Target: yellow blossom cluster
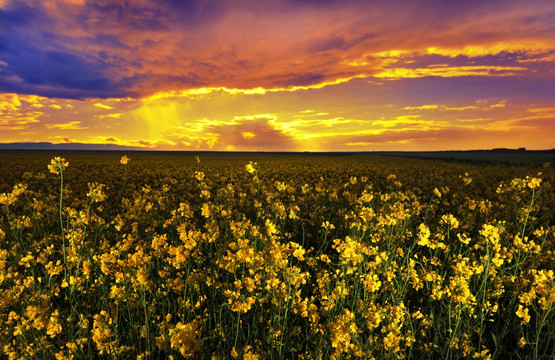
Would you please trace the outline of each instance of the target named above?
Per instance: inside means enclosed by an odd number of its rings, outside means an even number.
[[[0,358],[12,359],[131,359],[358,359],[453,358],[468,359],[551,358],[555,351],[555,214],[554,169],[532,165],[509,166],[486,163],[470,164],[380,157],[376,155],[330,156],[319,155],[233,154],[180,154],[133,154],[133,160],[120,153],[67,153],[31,156],[21,154],[0,164]]]

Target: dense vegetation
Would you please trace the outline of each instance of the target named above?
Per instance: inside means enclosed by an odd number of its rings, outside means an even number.
[[[4,152],[0,164],[0,352],[7,358],[127,358],[152,359],[163,358],[326,359],[330,358],[399,359],[405,358],[550,359],[555,355],[555,279],[553,271],[555,244],[555,171],[549,164],[524,166],[484,163],[474,164],[361,155],[343,156],[256,154],[160,154]]]

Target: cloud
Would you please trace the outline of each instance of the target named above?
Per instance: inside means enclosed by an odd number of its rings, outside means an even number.
[[[431,110],[435,110],[439,108],[439,106],[437,105],[434,104],[430,105],[412,106],[407,106],[402,109],[407,110],[426,110],[430,109]]]
[[[264,115],[251,115],[249,116],[238,116],[227,122],[214,121],[206,120],[202,121],[203,125],[193,131],[190,127],[182,128],[177,127],[170,131],[164,133],[166,140],[176,143],[183,143],[192,148],[207,148],[213,150],[262,151],[282,151],[286,149],[289,151],[294,151],[297,145],[292,137],[272,125],[272,121],[275,120],[275,117]]]
[[[67,123],[51,124],[47,123],[43,125],[48,129],[71,130],[82,130],[89,129],[89,127],[83,126],[81,125],[81,121],[72,121]]]
[[[97,107],[110,110],[110,109],[114,109],[112,108],[114,107],[100,103],[96,102],[98,103],[94,103],[94,106]]]
[[[45,116],[44,112],[36,110],[36,104],[42,104],[37,96],[22,96],[12,93],[0,94],[0,114],[2,115],[0,118],[0,129],[4,131],[13,130],[22,130],[27,129],[31,124],[39,123],[41,118]],[[46,103],[52,104],[53,102],[47,99],[44,99]]]
[[[111,114],[98,115],[99,120],[100,119],[109,118],[119,118],[124,114],[120,113],[109,113]]]
[[[423,68],[410,69],[401,67],[397,68],[385,69],[379,73],[374,75],[374,77],[381,78],[397,79],[404,78],[416,78],[433,76],[436,77],[452,77],[475,76],[513,76],[520,72],[526,71],[528,68],[513,66],[461,66],[459,67],[445,67]]]
[[[402,2],[328,1],[320,5],[287,0],[261,3],[216,1],[205,2],[168,0],[131,2],[120,0],[86,2],[77,0],[52,2],[29,0],[10,0],[1,8],[2,30],[0,37],[0,91],[76,99],[127,97],[143,97],[162,92],[190,90],[201,88],[301,90],[309,87],[361,78],[395,79],[428,76],[516,76],[533,70],[546,72],[552,61],[555,38],[550,22],[555,12],[555,6],[549,2],[530,3],[525,1],[480,3],[428,1]],[[448,66],[431,68],[431,59],[441,60]],[[411,61],[420,62],[420,67],[409,67]],[[469,63],[468,59],[479,59],[477,64]]]
[[[255,2],[242,1],[148,0],[47,1],[33,0],[8,0],[0,8],[0,139],[28,141],[52,137],[85,143],[102,142],[153,149],[320,150],[360,149],[375,142],[408,148],[436,147],[488,141],[488,137],[499,136],[505,147],[514,142],[533,149],[530,144],[549,143],[555,90],[555,27],[555,3],[547,1],[453,1],[430,0],[374,2],[368,1],[308,1],[286,0]],[[454,135],[473,137],[457,140]]]

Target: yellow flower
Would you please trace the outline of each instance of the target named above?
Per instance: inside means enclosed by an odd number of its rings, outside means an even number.
[[[113,322],[111,318],[106,311],[102,310],[99,315],[98,313],[93,316],[93,327],[91,331],[92,339],[96,346],[99,351],[99,355],[109,354],[114,344],[114,333],[111,328],[112,322]]]
[[[101,202],[105,200],[106,196],[103,191],[105,187],[105,185],[104,184],[100,184],[96,182],[92,182],[94,183],[88,183],[89,192],[87,193],[87,197],[91,198],[91,202]]]
[[[201,215],[207,218],[211,217],[210,216],[210,208],[208,204],[209,203],[203,203],[201,211]]]
[[[525,307],[523,307],[520,303],[517,312],[516,310],[516,315],[520,318],[522,319],[522,323],[528,323],[530,320],[529,309]]]
[[[523,348],[527,343],[524,337],[521,337],[519,341],[518,342],[518,346],[519,348]]]
[[[34,322],[32,325],[35,329],[40,330],[46,328],[48,325],[48,319],[46,315],[48,308],[34,305],[28,305],[26,308],[27,317]]]
[[[257,163],[252,163],[252,161],[250,162],[245,167],[247,171],[248,172],[252,174],[256,171],[255,165],[256,167]]]
[[[332,347],[337,348],[343,351],[347,350],[351,341],[351,334],[357,333],[357,328],[353,321],[354,319],[354,314],[350,311],[345,308],[343,314],[339,316],[335,322],[331,322],[328,326],[329,331],[330,331]]]
[[[303,261],[306,259],[304,258],[305,250],[301,247],[300,247],[295,250],[294,249],[293,256],[296,257],[299,261]]]
[[[381,286],[382,283],[379,279],[378,275],[374,274],[366,274],[364,278],[364,282],[363,283],[365,290],[371,292],[375,292],[379,290]]]
[[[249,351],[245,353],[243,359],[246,360],[256,360],[260,359],[260,356],[257,354],[252,353]]]
[[[149,287],[150,281],[148,274],[145,270],[145,269],[141,267],[138,271],[137,269],[137,282],[141,285],[145,287]]]
[[[440,223],[444,224],[449,226],[450,229],[454,229],[458,228],[459,224],[459,221],[451,214],[446,214],[448,215],[443,215],[440,221]]]
[[[131,160],[125,155],[121,157],[120,162],[123,165],[125,165]]]
[[[532,189],[539,187],[542,181],[542,179],[540,178],[531,178],[527,177],[528,183],[527,181],[527,186]]]
[[[21,195],[27,189],[27,185],[22,183],[21,183],[14,186],[12,192],[10,193],[6,193],[0,194],[0,204],[8,206],[13,205],[17,200],[20,194]]]
[[[47,328],[47,333],[50,337],[54,338],[54,337],[62,332],[62,328],[59,322],[59,310],[57,309],[51,314],[49,322]]]
[[[436,188],[434,188],[433,192],[437,197],[441,198],[442,195],[440,191]]]
[[[417,241],[417,245],[425,246],[429,244],[430,231],[428,227],[424,224],[423,223],[419,225],[418,243]]]
[[[469,238],[467,234],[462,234],[461,236],[460,232],[458,235],[457,233],[457,238],[458,238],[460,242],[466,245],[468,245],[471,240],[471,238]]]
[[[60,174],[60,171],[62,171],[69,166],[69,164],[64,158],[58,157],[54,157],[56,158],[53,158],[48,166],[49,171],[54,174]]]
[[[184,324],[180,322],[176,324],[175,328],[170,330],[170,337],[171,347],[177,350],[185,357],[190,357],[194,356],[194,353],[199,350],[202,346],[204,342],[203,340],[198,338],[202,333],[197,329],[198,324],[194,321],[190,323]]]
[[[465,185],[468,185],[472,182],[472,178],[470,178],[468,173],[465,173],[464,176],[465,177],[461,176],[460,175],[460,179],[461,177]]]
[[[328,221],[326,221],[322,223],[321,227],[325,229],[326,231],[330,231],[336,228],[335,227],[335,226]]]

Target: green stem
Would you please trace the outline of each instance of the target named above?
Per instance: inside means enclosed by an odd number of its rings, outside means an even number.
[[[59,217],[61,234],[62,238],[63,250],[64,274],[64,276],[67,282],[68,277],[67,276],[67,259],[65,241],[65,236],[64,231],[62,211],[63,205],[63,187],[64,183],[63,178],[63,170],[61,166],[58,166],[60,173],[60,186],[59,209]]]
[[[533,205],[535,194],[535,189],[532,189],[532,198],[527,212],[525,221],[523,225],[521,238],[524,242],[524,236],[525,230],[529,216],[531,209]]]

